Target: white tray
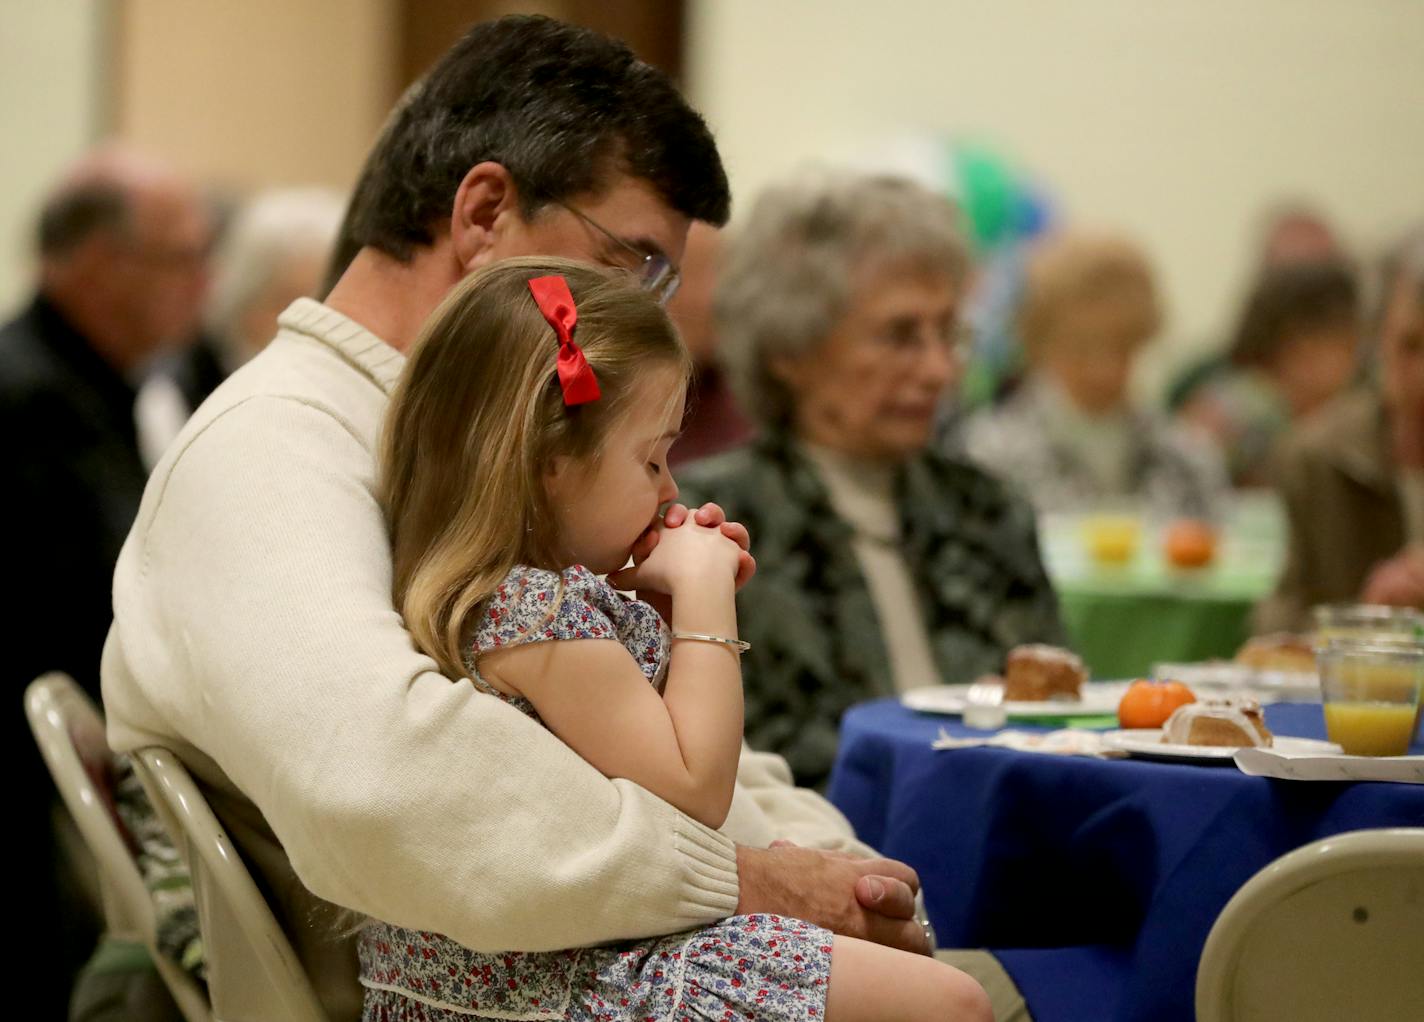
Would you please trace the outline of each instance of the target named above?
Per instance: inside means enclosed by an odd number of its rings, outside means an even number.
[[[1291,780],[1316,781],[1374,781],[1424,784],[1424,755],[1389,757],[1371,757],[1334,754],[1292,752],[1285,749],[1240,749],[1235,758],[1236,766],[1245,773]]]

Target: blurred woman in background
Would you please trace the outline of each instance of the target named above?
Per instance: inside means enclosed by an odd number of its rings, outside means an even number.
[[[1180,416],[1217,440],[1235,486],[1262,486],[1270,483],[1270,460],[1274,447],[1286,430],[1320,408],[1349,384],[1356,370],[1360,335],[1358,288],[1352,268],[1338,260],[1286,264],[1265,270],[1246,301],[1229,352],[1229,361],[1183,398]]]
[[[1359,602],[1424,607],[1424,224],[1410,233],[1385,262],[1376,385],[1355,388],[1338,396],[1284,443],[1278,475],[1290,527],[1286,567],[1276,594],[1256,609],[1258,630],[1307,629],[1312,605],[1331,602]]]
[[[683,501],[717,501],[756,536],[757,576],[737,598],[742,634],[754,648],[744,659],[747,735],[752,746],[784,755],[801,785],[822,785],[833,763],[841,715],[854,702],[928,684],[965,681],[1002,668],[1005,652],[1018,643],[1062,638],[1056,600],[1040,560],[1031,509],[984,470],[938,453],[931,443],[938,406],[960,377],[959,311],[969,265],[951,204],[910,181],[885,177],[854,177],[780,186],[763,194],[729,249],[714,308],[723,351],[746,410],[762,427],[753,444],[679,471]]]
[[[205,316],[206,328],[216,340],[224,368],[229,374],[266,346],[276,333],[277,318],[291,302],[301,297],[316,297],[326,260],[340,224],[345,204],[339,193],[320,188],[270,190],[258,194],[240,209],[225,233],[216,254],[214,286]]]
[[[1001,407],[974,415],[965,428],[964,443],[971,457],[1018,484],[1040,510],[1086,509],[1114,503],[1140,502],[1163,517],[1212,517],[1225,483],[1223,467],[1210,444],[1170,425],[1165,419],[1131,404],[1129,387],[1136,360],[1160,326],[1161,315],[1155,280],[1144,254],[1132,242],[1110,235],[1073,232],[1050,237],[1029,256],[1020,327],[1030,369],[1023,385]]]

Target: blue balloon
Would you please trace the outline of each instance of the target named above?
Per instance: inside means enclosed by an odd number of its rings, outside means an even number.
[[[1053,218],[1051,206],[1046,196],[1032,186],[1026,186],[1020,191],[1014,219],[1014,232],[1021,239],[1031,239],[1044,232],[1052,223]]]

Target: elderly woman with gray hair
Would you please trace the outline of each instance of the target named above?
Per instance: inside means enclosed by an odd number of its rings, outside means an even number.
[[[314,296],[321,283],[326,261],[341,222],[346,202],[339,193],[318,187],[267,190],[257,195],[241,208],[228,228],[216,254],[216,273],[205,317],[205,327],[216,340],[225,370],[232,372],[262,349],[275,336],[278,315],[296,298]]]
[[[841,716],[854,702],[936,682],[961,682],[1001,669],[1006,650],[1019,643],[1062,639],[1056,600],[1040,560],[1031,508],[978,466],[946,456],[931,444],[940,403],[960,377],[959,311],[970,263],[950,203],[910,181],[886,177],[853,177],[772,188],[759,199],[728,254],[714,306],[725,358],[761,434],[751,445],[682,470],[682,500],[716,500],[755,536],[759,573],[738,597],[739,627],[754,648],[744,659],[747,735],[752,746],[784,755],[801,785],[822,785],[832,766]]]

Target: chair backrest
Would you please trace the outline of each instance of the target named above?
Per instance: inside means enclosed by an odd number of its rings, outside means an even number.
[[[155,906],[116,813],[110,781],[113,774],[113,756],[106,743],[104,722],[92,701],[70,677],[54,671],[35,680],[25,690],[25,709],[29,725],[64,803],[98,868],[107,934],[113,938],[140,943],[147,948],[155,966],[187,1022],[206,1022],[210,1017],[206,996],[188,974],[158,950]]]
[[[1276,1018],[1305,1022],[1348,1018],[1360,1022],[1424,1018],[1424,829],[1396,828],[1344,833],[1309,844],[1276,860],[1252,877],[1227,904],[1208,936],[1197,975],[1196,1008],[1199,1022]]]
[[[320,1002],[293,949],[237,851],[182,762],[171,751],[157,746],[140,749],[135,755],[135,768],[162,820],[182,852],[191,872],[203,937],[213,1015],[218,1022],[267,1022],[276,1018],[291,1022],[328,1022]]]

